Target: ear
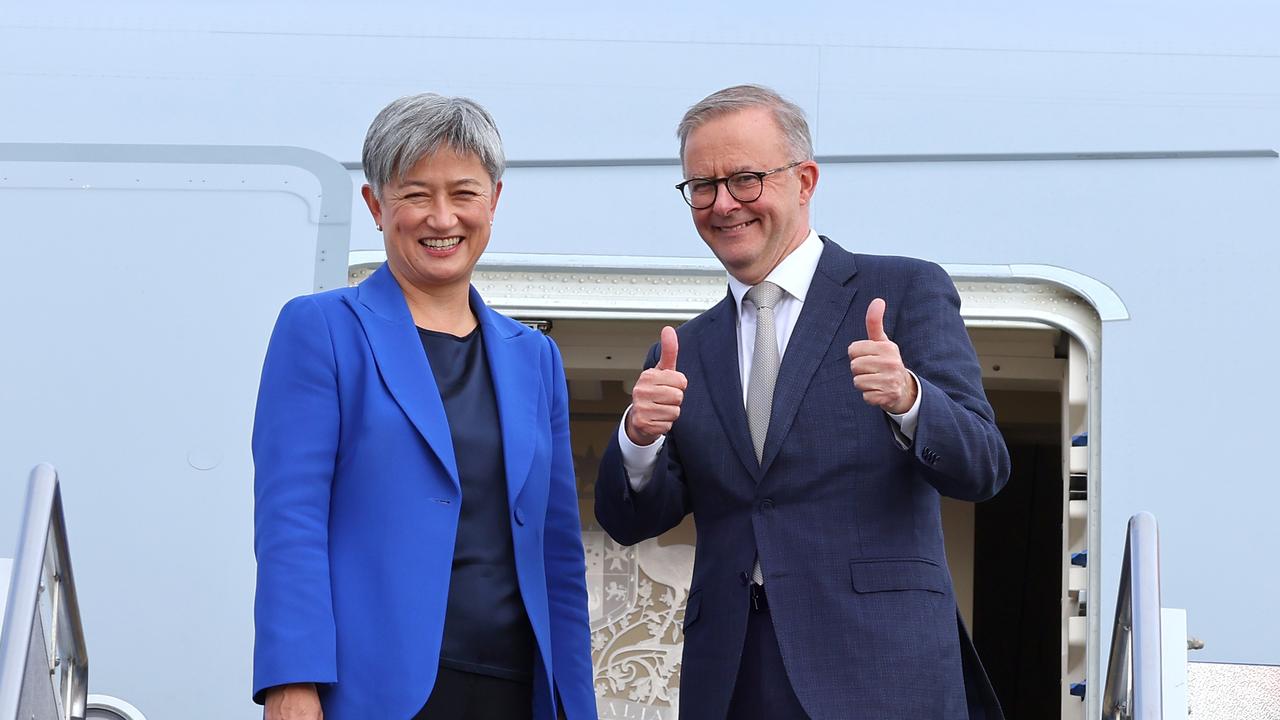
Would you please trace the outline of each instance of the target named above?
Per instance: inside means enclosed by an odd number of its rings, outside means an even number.
[[[502,181],[498,181],[494,186],[490,207],[491,216],[495,214],[499,199],[503,186]]]
[[[364,184],[361,189],[361,193],[369,209],[376,226],[382,226],[381,213],[381,205],[380,201],[375,194],[369,184]]]
[[[816,162],[810,160],[800,165],[796,168],[800,184],[800,205],[807,205],[815,192],[819,177],[819,168]]]

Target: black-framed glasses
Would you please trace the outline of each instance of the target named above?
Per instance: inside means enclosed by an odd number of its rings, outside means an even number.
[[[716,202],[719,185],[723,183],[732,197],[740,203],[750,203],[759,199],[763,193],[764,179],[768,176],[797,166],[806,160],[798,160],[787,165],[766,171],[742,171],[725,177],[711,178],[691,178],[680,183],[675,186],[689,206],[696,210],[709,208]]]

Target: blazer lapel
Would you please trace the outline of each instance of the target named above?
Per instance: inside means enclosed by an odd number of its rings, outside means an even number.
[[[857,289],[851,280],[856,272],[856,264],[852,255],[824,237],[824,249],[780,366],[776,384],[769,427],[763,452],[761,474],[765,473],[778,452],[793,423],[801,401],[816,370],[835,338],[835,334],[847,314]]]
[[[737,310],[731,293],[708,313],[709,329],[700,336],[699,357],[701,361],[710,397],[732,447],[743,466],[754,479],[758,480],[760,469],[750,437],[744,405],[738,354]]]
[[[355,301],[348,301],[364,328],[380,374],[389,392],[441,462],[455,487],[461,489],[452,440],[445,411],[419,335],[400,287],[385,264],[357,287]]]
[[[512,324],[486,306],[474,286],[471,290],[471,305],[480,322],[497,402],[503,447],[509,502],[512,509],[528,477],[534,454],[536,433],[539,426],[537,415],[542,394],[538,343],[542,341],[539,333]]]

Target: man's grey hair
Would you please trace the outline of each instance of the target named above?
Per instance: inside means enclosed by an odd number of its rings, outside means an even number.
[[[752,84],[746,84],[729,87],[713,93],[694,105],[686,112],[677,129],[677,135],[680,141],[680,156],[683,161],[687,138],[693,130],[710,120],[732,113],[755,108],[766,108],[771,110],[775,121],[781,130],[788,148],[794,155],[793,160],[812,160],[814,155],[810,130],[802,109],[770,88]]]
[[[461,154],[473,154],[479,159],[495,185],[500,180],[505,168],[505,159],[500,134],[490,114],[481,106],[470,98],[441,96],[432,92],[398,98],[389,104],[375,117],[367,132],[362,153],[362,162],[365,176],[375,195],[380,198],[383,186],[394,179],[400,179],[423,158],[445,148]]]

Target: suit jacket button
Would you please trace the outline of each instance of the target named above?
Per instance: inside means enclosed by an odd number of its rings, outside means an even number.
[[[514,512],[514,518],[517,525],[522,526],[525,524],[524,515],[521,509],[517,507]]]
[[[763,511],[771,511],[774,506],[773,500],[767,498],[761,501],[759,508]]]

